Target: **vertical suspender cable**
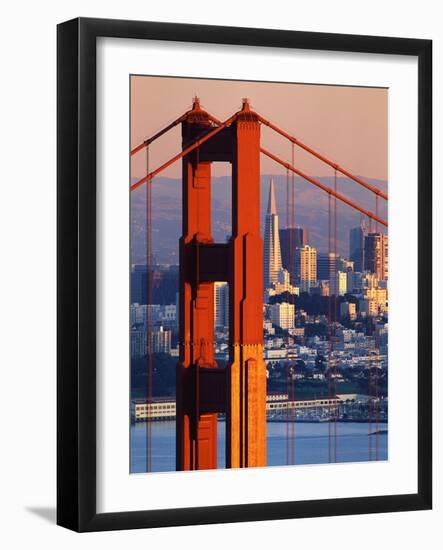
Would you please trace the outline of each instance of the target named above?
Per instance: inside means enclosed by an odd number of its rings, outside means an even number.
[[[146,184],[146,283],[147,287],[146,312],[146,347],[147,369],[146,392],[148,413],[146,427],[146,472],[152,471],[152,420],[151,415],[153,414],[152,399],[153,394],[152,383],[153,360],[152,355],[153,336],[152,323],[152,318],[153,268],[152,261],[153,257],[152,250],[152,180],[148,180]],[[148,174],[149,172],[149,145],[146,149],[146,168]]]
[[[327,259],[329,287],[328,290],[328,309],[327,336],[327,381],[328,403],[328,461],[331,462],[331,400],[331,329],[332,331],[331,322],[332,317],[331,312],[331,297],[332,289],[331,278],[332,274],[331,265],[331,244],[332,233],[331,222],[332,198],[330,193],[328,193],[328,252]]]
[[[339,284],[337,244],[337,200],[334,196],[334,329],[333,334],[334,372],[334,396],[333,394],[334,402],[334,462],[337,462],[337,405],[336,401],[337,395],[337,340],[336,336],[337,318],[337,295],[339,291]],[[337,171],[335,168],[334,173],[334,190],[337,194]]]
[[[376,301],[377,311],[377,315],[375,319],[375,351],[376,355],[375,372],[375,460],[379,459],[378,421],[379,409],[379,390],[378,386],[379,370],[380,365],[379,360],[379,351],[378,328],[377,324],[378,310],[378,295]],[[380,246],[381,262],[381,266],[383,267],[384,260],[383,255],[384,257],[383,243],[381,238]],[[376,203],[375,205],[376,215],[378,218],[378,194],[375,198]],[[376,222],[376,234],[379,231],[378,222]]]
[[[194,468],[199,470],[199,432],[200,410],[200,360],[202,357],[202,350],[204,346],[204,343],[201,337],[197,345],[198,351],[198,359],[195,353],[193,358],[194,362],[193,366],[195,375],[194,384],[195,382],[195,424],[196,422],[195,431],[195,445]],[[198,297],[197,296],[199,285],[200,257],[200,244],[197,239],[196,246],[196,289],[195,300],[197,301]],[[197,334],[199,335],[198,328],[198,311],[197,304],[195,301],[194,306],[194,316],[196,323]]]
[[[294,371],[291,382],[292,382],[292,400],[293,404],[292,411],[291,434],[291,464],[295,464],[295,390],[295,385],[296,363],[295,353],[293,353]],[[291,225],[293,229],[291,232],[294,236],[294,240],[295,242],[295,174],[291,171]],[[294,241],[291,248],[292,254],[291,262],[293,277],[293,281],[295,278],[295,252],[294,247],[295,243]],[[296,326],[295,307],[295,295],[290,295],[294,298],[289,302],[294,304],[294,335],[293,339],[294,343],[294,352],[295,350],[295,343],[296,335],[295,330]],[[292,164],[294,167],[294,145],[292,142]]]
[[[372,409],[373,405],[372,400],[372,342],[373,332],[371,307],[372,293],[371,291],[368,297],[368,316],[369,356],[369,394],[368,411],[369,417],[368,421],[369,431],[369,460],[372,461]],[[373,275],[374,275],[376,259],[373,250],[371,253],[373,256],[368,263],[369,269],[374,263],[374,267],[370,270],[370,290],[372,291],[374,287],[373,282]],[[369,218],[369,233],[372,233],[372,220]]]
[[[360,226],[361,230],[360,235],[360,272],[363,273],[365,269],[364,246],[364,218],[363,214],[360,214]],[[355,267],[354,265],[354,269],[355,271]]]
[[[200,336],[199,323],[199,316],[197,306],[197,302],[200,283],[200,249],[198,237],[200,230],[200,189],[198,185],[195,185],[195,178],[198,177],[197,171],[199,170],[199,147],[196,150],[196,162],[193,168],[193,188],[196,189],[197,197],[197,211],[196,244],[196,285],[193,308],[194,307],[193,317],[195,321],[195,331],[194,335],[197,334],[199,338],[196,349],[196,343],[194,340],[193,355],[193,367],[195,370],[195,425],[195,452],[194,457],[195,461],[194,468],[199,470],[199,421],[200,423],[199,382],[200,367],[199,360],[202,355],[202,340]]]
[[[290,228],[290,220],[289,203],[291,195],[289,185],[289,170],[286,168],[286,231],[285,248],[286,264],[288,267],[290,282],[292,282],[292,248],[293,250],[292,241],[292,232]],[[286,364],[285,372],[286,376],[286,392],[288,397],[286,404],[286,464],[289,465],[289,424],[290,420],[289,413],[289,403],[291,402],[289,377],[292,376],[289,361],[289,357],[286,357]],[[288,350],[289,348],[289,334],[288,336]]]

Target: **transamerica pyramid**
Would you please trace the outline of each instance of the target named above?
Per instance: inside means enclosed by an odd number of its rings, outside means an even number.
[[[273,179],[271,177],[270,184],[267,210],[265,220],[264,247],[264,286],[266,290],[271,287],[273,283],[277,282],[279,273],[282,266],[281,251],[280,245],[278,216],[276,208],[274,185]]]

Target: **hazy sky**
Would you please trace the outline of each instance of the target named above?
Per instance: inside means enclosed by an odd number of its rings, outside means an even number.
[[[176,118],[191,107],[193,95],[201,98],[202,107],[223,121],[240,108],[243,96],[250,98],[252,108],[305,143],[357,175],[369,178],[387,179],[388,161],[387,139],[388,135],[388,89],[238,81],[225,81],[162,77],[134,76],[131,80],[131,149]],[[151,171],[180,150],[180,126],[151,145],[150,162]],[[331,176],[334,170],[295,146],[295,165],[313,176]],[[262,145],[286,160],[291,160],[291,146],[282,138],[276,135],[268,128],[262,126]],[[132,158],[132,176],[139,178],[146,174],[146,157],[142,152]],[[261,166],[262,174],[284,174],[285,169],[262,155]],[[164,171],[162,175],[168,177],[181,177],[181,161]],[[229,165],[213,163],[213,175],[229,174]]]

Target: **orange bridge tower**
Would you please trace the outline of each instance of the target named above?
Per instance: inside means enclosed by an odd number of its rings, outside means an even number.
[[[250,108],[248,100],[244,100],[242,109],[233,122],[183,158],[183,227],[180,242],[180,359],[177,370],[176,470],[210,469],[217,468],[217,414],[226,414],[226,467],[264,466],[266,462],[266,371],[263,357],[263,246],[260,234],[260,119]],[[211,232],[211,166],[213,162],[230,162],[232,166],[232,235],[228,243],[214,243]],[[227,281],[229,285],[229,363],[226,369],[219,368],[214,357],[214,285],[215,281]],[[182,123],[182,145],[183,149],[213,127],[214,123],[195,98],[193,109]]]

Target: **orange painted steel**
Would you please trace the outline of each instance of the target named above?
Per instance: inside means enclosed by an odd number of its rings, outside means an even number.
[[[212,122],[218,126],[223,123],[215,117],[200,108],[200,104],[198,98],[194,98],[193,108],[182,115],[176,119],[168,125],[160,130],[155,134],[149,138],[145,140],[131,151],[131,156],[135,155],[160,137],[179,124],[188,119],[197,111],[207,116],[208,120]]]
[[[210,213],[211,209],[211,162],[193,162],[185,157],[183,164],[183,233],[180,243],[180,363],[177,369],[177,382],[176,386],[177,398],[177,470],[212,469],[217,467],[217,415],[213,413],[202,413],[200,409],[200,379],[201,369],[216,368],[214,357],[214,282],[199,281],[200,246],[212,242]]]
[[[386,194],[376,187],[369,184],[351,173],[350,172],[319,153],[305,144],[297,138],[288,133],[277,126],[260,115],[259,116],[260,121],[264,124],[290,141],[306,151],[320,160],[367,189],[386,200],[388,200],[388,195]]]
[[[266,372],[263,356],[262,310],[263,306],[262,242],[260,234],[260,124],[256,116],[250,113],[249,104],[245,101],[242,110],[220,126],[218,132],[224,131],[219,140],[202,147],[205,142],[192,140],[210,121],[201,117],[182,122],[183,148],[187,152],[186,144],[192,141],[194,148],[183,155],[183,233],[180,243],[180,358],[177,375],[176,470],[211,469],[217,467],[217,413],[226,413],[226,467],[264,466],[266,462]],[[232,236],[228,244],[214,244],[211,232],[211,163],[221,159],[220,149],[224,151],[223,160],[227,156],[232,165],[233,223]],[[214,280],[229,282],[229,363],[226,369],[219,369],[214,359]]]
[[[229,298],[230,318],[230,361],[228,369],[228,401],[226,421],[227,445],[227,467],[234,467],[266,466],[266,370],[263,357],[263,245],[260,230],[260,124],[257,116],[250,111],[249,104],[245,99],[242,112],[238,115],[233,133],[232,186],[233,211],[232,216],[232,236],[229,244],[230,252],[229,278],[230,290]]]
[[[152,137],[145,140],[131,151],[131,157],[137,153],[150,145],[154,141],[160,137],[179,124],[186,119],[191,111],[188,111],[168,125],[152,136]]]
[[[149,181],[181,158],[183,165],[183,227],[180,242],[180,287],[179,298],[180,358],[177,368],[176,470],[217,469],[217,414],[226,413],[226,467],[266,466],[266,370],[263,358],[263,245],[260,233],[260,153],[264,154],[293,173],[299,175],[325,192],[386,227],[387,222],[325,185],[260,146],[260,124],[265,124],[344,174],[385,199],[386,195],[315,152],[250,109],[248,100],[244,100],[242,108],[223,123],[202,109],[196,97],[193,108],[131,151],[132,156],[177,125],[182,123],[182,151],[130,187],[131,192]],[[227,244],[214,243],[211,230],[211,164],[218,161],[230,162],[232,166],[232,236]],[[214,356],[214,281],[227,281],[229,285],[229,363],[226,369],[219,369]]]
[[[188,155],[207,141],[212,138],[233,122],[239,113],[235,113],[235,114],[215,128],[207,132],[201,137],[192,142],[192,144],[187,147],[181,152],[170,159],[165,163],[153,171],[142,178],[131,186],[131,191],[134,191],[145,183],[159,174],[178,160]]]
[[[211,226],[211,163],[206,161],[200,162],[198,152],[195,156],[183,155],[183,188],[182,193],[183,207],[182,236],[180,240],[180,290],[179,294],[180,332],[180,358],[176,373],[176,400],[177,404],[176,427],[176,470],[217,469],[217,412],[201,412],[201,374],[203,369],[212,370],[217,367],[214,358],[214,282],[200,280],[200,246],[212,243]],[[184,151],[190,148],[185,145],[192,140],[195,128],[200,132],[211,128],[211,120],[201,109],[197,98],[193,106],[192,115],[182,121],[182,143]]]
[[[381,224],[387,227],[389,223],[371,212],[363,208],[346,197],[336,192],[327,186],[316,180],[290,164],[284,161],[274,154],[264,148],[260,148],[261,153],[262,153],[281,165],[295,173],[321,189],[330,195],[341,201]]]

